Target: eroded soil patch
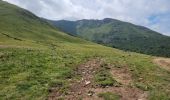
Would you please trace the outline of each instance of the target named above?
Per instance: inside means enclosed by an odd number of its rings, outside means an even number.
[[[99,88],[99,87],[95,89],[91,90],[93,91],[97,94],[101,93],[110,92],[114,93],[118,95],[120,95],[121,99],[122,100],[147,100],[148,95],[147,92],[141,90],[135,87],[130,86],[131,83],[132,85],[133,81],[132,76],[130,72],[127,67],[118,68],[112,67],[110,71],[115,80],[122,84],[121,86],[115,87],[115,86],[104,88]],[[95,95],[95,98],[97,98],[97,95]]]
[[[79,80],[71,80],[70,83],[71,83],[69,87],[68,93],[66,95],[62,95],[64,94],[57,92],[58,88],[54,88],[49,95],[48,99],[51,100],[57,100],[63,98],[61,99],[68,100],[103,100],[103,98],[98,97],[98,95],[99,93],[110,92],[120,95],[121,99],[122,100],[146,100],[147,98],[147,93],[135,87],[131,87],[128,85],[132,82],[132,78],[127,68],[112,68],[110,69],[110,73],[113,75],[114,79],[121,83],[123,85],[117,86],[111,86],[101,87],[96,85],[94,81],[94,76],[97,70],[98,71],[100,68],[104,61],[100,59],[93,59],[89,61],[83,64],[82,64],[77,68],[76,73],[81,76],[81,79]]]
[[[155,58],[153,61],[154,63],[158,65],[162,68],[166,70],[170,71],[170,58]]]
[[[93,77],[96,71],[96,69],[97,71],[102,63],[102,60],[98,59],[93,59],[83,64],[79,65],[76,71],[76,74],[81,76],[81,79],[79,80],[71,80],[69,90],[67,95],[63,95],[57,92],[57,88],[52,90],[55,90],[51,92],[48,99],[51,100],[56,100],[62,98],[66,99],[67,100],[78,100],[82,98],[85,99],[92,96],[89,95],[92,95],[92,91],[90,91],[94,86],[95,88],[94,84]]]
[[[132,83],[132,77],[130,76],[132,76],[127,67],[123,67],[125,68],[112,68],[111,73],[116,80],[124,85],[130,85],[128,84]]]

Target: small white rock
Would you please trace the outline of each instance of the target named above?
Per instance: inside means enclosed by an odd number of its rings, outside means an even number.
[[[86,86],[87,85],[91,83],[90,81],[85,81]]]
[[[87,72],[82,72],[84,74]]]
[[[87,66],[89,65],[85,66],[87,68],[90,66]]]

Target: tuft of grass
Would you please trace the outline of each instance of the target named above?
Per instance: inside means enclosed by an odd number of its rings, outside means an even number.
[[[95,75],[95,80],[96,84],[102,87],[111,86],[120,86],[120,83],[119,83],[114,79],[109,71],[110,68],[109,68],[107,64],[103,64],[100,66],[101,68]]]
[[[116,94],[110,92],[107,92],[103,93],[99,93],[98,96],[99,97],[103,98],[105,100],[120,100],[120,96]]]
[[[135,83],[135,86],[140,89],[144,91],[147,91],[152,89],[153,88],[149,85],[141,83]]]

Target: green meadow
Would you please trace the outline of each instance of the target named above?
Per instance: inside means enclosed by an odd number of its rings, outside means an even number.
[[[79,64],[83,63],[89,60],[89,59],[98,58],[104,59],[105,63],[111,64],[118,67],[128,66],[132,74],[133,82],[132,87],[136,87],[148,92],[150,100],[170,100],[170,72],[160,68],[160,67],[152,62],[154,57],[146,55],[131,52],[127,52],[93,43],[74,37],[68,35],[51,26],[51,25],[43,21],[39,18],[27,11],[10,4],[0,1],[0,100],[44,100],[48,97],[49,93],[49,89],[55,85],[60,86],[62,92],[67,92],[69,81],[67,80],[71,79],[78,78],[75,73],[75,69],[77,68]],[[106,94],[101,94],[101,96],[108,95]],[[140,79],[144,79],[141,81]]]

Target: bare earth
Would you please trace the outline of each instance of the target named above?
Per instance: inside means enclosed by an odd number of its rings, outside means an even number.
[[[80,65],[77,70],[77,74],[81,75],[82,77],[82,79],[78,81],[79,80],[71,80],[70,85],[69,91],[67,95],[64,95],[58,92],[57,90],[58,89],[54,87],[49,95],[48,100],[58,100],[59,98],[63,98],[66,100],[103,100],[103,99],[98,97],[97,94],[105,92],[111,92],[117,94],[121,96],[121,100],[147,100],[147,93],[135,87],[130,87],[129,84],[133,82],[131,75],[129,72],[128,68],[113,68],[111,69],[111,73],[116,80],[122,84],[120,87],[115,87],[115,86],[103,88],[98,86],[94,85],[94,82],[93,77],[95,73],[100,67],[100,65],[104,62],[100,59],[93,59],[81,65]]]
[[[158,65],[162,68],[168,71],[170,71],[170,58],[155,58],[153,61],[154,63]]]
[[[0,45],[0,48],[21,48],[21,46],[8,45]]]

